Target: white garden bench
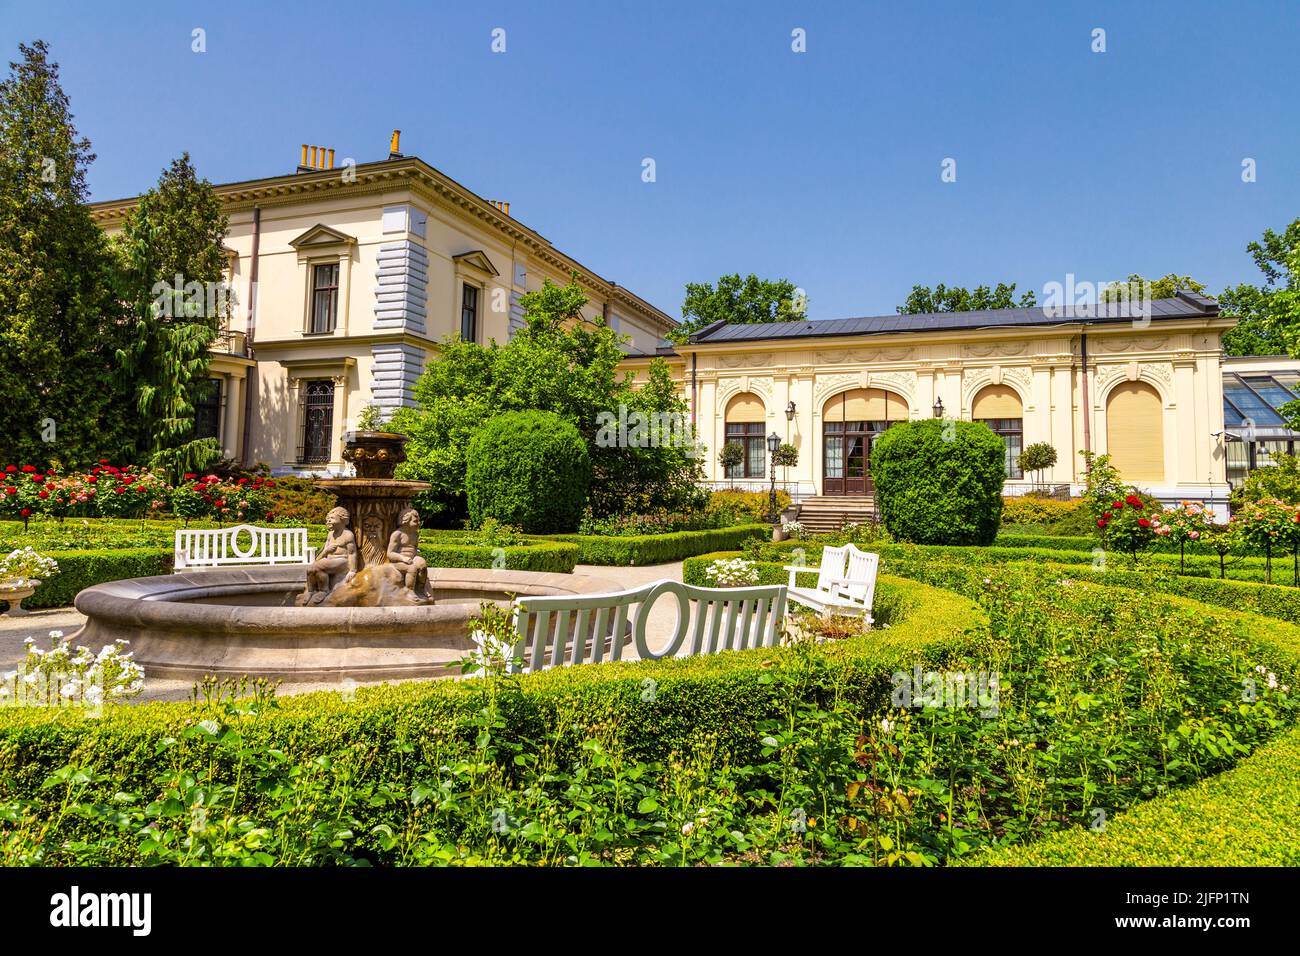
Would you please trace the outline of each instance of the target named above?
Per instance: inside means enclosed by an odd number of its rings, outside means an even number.
[[[512,672],[537,671],[557,666],[622,659],[630,625],[632,640],[640,659],[658,659],[674,656],[691,656],[777,645],[785,612],[786,588],[780,585],[739,588],[704,588],[664,579],[630,591],[588,595],[523,597],[513,602],[517,640],[512,657],[523,662],[511,664]],[[646,633],[650,611],[658,596],[670,593],[678,604],[677,625],[671,640],[663,648],[651,649]]]
[[[175,532],[173,573],[202,568],[241,566],[308,565],[315,561],[316,549],[308,546],[308,532],[306,528],[263,528],[245,524],[219,529],[182,529]]]
[[[788,590],[790,600],[820,613],[863,614],[869,615],[873,606],[875,586],[879,564],[879,555],[872,552],[864,552],[851,544],[841,547],[824,547],[816,584],[810,588],[796,586],[796,578],[798,573],[811,573],[811,569],[805,566],[783,566],[790,574]]]

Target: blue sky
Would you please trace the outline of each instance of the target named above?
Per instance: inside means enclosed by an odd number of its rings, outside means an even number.
[[[94,200],[137,194],[182,150],[189,150],[203,176],[224,182],[290,172],[302,142],[325,144],[361,162],[384,157],[391,128],[403,129],[402,146],[487,198],[509,199],[513,214],[577,259],[677,316],[684,284],[736,271],[791,279],[807,291],[811,318],[892,313],[914,284],[1011,282],[1040,293],[1046,283],[1189,272],[1217,291],[1258,277],[1244,245],[1300,216],[1300,2],[1267,2],[777,2],[405,3],[81,3],[0,1],[0,39],[10,60],[20,40],[49,40],[80,128],[99,154],[88,178]],[[807,53],[791,52],[793,29],[806,30]],[[506,30],[506,53],[491,52],[492,30]],[[207,52],[191,52],[193,29],[206,30]],[[939,178],[944,158],[956,159],[956,183]],[[1106,53],[1092,53],[1093,29],[1106,30]],[[1244,158],[1256,160],[1257,182],[1242,183]],[[641,181],[645,157],[656,160],[656,182]]]

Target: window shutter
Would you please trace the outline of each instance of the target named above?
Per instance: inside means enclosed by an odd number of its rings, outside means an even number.
[[[979,391],[972,404],[971,418],[976,421],[994,419],[1023,419],[1023,408],[1018,395],[1011,387],[1004,385],[989,385]]]
[[[1144,382],[1123,382],[1109,394],[1106,407],[1107,448],[1112,464],[1126,481],[1160,481],[1164,480],[1163,417],[1159,395],[1152,386]]]
[[[761,423],[766,421],[766,412],[762,400],[752,393],[743,393],[734,397],[728,404],[725,419],[726,423]]]

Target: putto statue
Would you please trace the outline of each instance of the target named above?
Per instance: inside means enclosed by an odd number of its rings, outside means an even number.
[[[342,583],[349,583],[356,576],[358,568],[358,552],[354,535],[349,527],[350,515],[344,507],[335,507],[327,515],[325,521],[328,531],[325,543],[316,559],[309,567],[307,573],[306,588],[296,601],[299,606],[319,605],[337,583],[336,578],[343,574]]]
[[[399,514],[397,528],[389,538],[386,555],[389,563],[401,573],[404,587],[422,598],[426,595],[428,584],[427,562],[419,553],[420,516],[416,510],[408,507]]]

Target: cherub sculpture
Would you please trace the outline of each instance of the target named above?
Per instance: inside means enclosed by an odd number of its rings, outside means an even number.
[[[298,604],[319,604],[331,589],[331,579],[344,572],[343,583],[351,582],[358,570],[358,552],[354,534],[349,528],[350,516],[344,507],[334,507],[325,518],[328,533],[325,543],[314,562],[308,567],[306,589],[299,600]]]
[[[427,563],[418,550],[419,540],[420,518],[415,509],[407,507],[398,515],[398,527],[389,538],[386,555],[389,563],[402,574],[404,586],[418,595],[424,596],[428,586]]]

